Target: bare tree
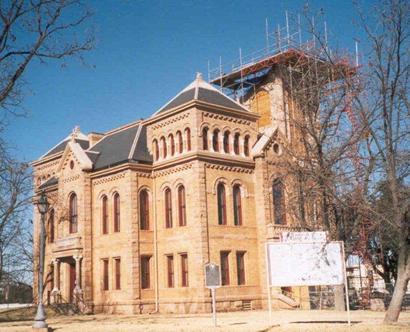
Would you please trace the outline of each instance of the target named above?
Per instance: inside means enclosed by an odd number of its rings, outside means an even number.
[[[375,160],[375,166],[372,172],[376,182],[371,189],[373,196],[377,198],[379,209],[375,205],[373,217],[385,231],[389,229],[389,236],[379,237],[384,241],[379,241],[377,245],[388,244],[397,250],[397,270],[393,296],[385,316],[385,323],[397,321],[410,276],[410,223],[409,212],[410,208],[409,171],[410,105],[408,97],[409,91],[410,61],[410,2],[403,0],[383,0],[370,11],[365,12],[373,14],[370,16],[359,10],[361,18],[361,25],[365,31],[370,45],[369,63],[366,69],[367,79],[366,83],[367,97],[363,104],[362,113],[367,120],[370,137],[370,142],[367,152],[369,156]],[[389,209],[380,209],[384,204]],[[380,196],[384,202],[380,204]]]
[[[15,113],[15,107],[21,103],[23,97],[22,92],[23,82],[22,77],[29,64],[35,60],[44,61],[48,59],[63,59],[80,54],[91,49],[93,45],[93,36],[89,32],[80,30],[83,24],[91,15],[90,11],[84,6],[80,0],[12,0],[0,3],[0,107]]]

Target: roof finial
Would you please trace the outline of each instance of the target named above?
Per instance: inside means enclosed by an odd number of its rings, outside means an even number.
[[[75,140],[80,132],[80,128],[77,124],[77,126],[75,126],[73,130],[71,135],[71,139],[72,141]]]
[[[199,80],[203,80],[203,78],[202,73],[198,72],[196,74],[196,79]]]

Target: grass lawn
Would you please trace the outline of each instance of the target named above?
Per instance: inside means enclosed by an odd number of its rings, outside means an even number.
[[[188,315],[164,314],[142,315],[105,315],[101,314],[93,315],[70,315],[62,314],[48,308],[47,313],[49,326],[59,332],[77,331],[86,332],[108,332],[161,331],[264,331],[327,331],[331,332],[346,331],[406,331],[410,331],[410,312],[401,312],[399,324],[386,326],[382,324],[384,312],[356,311],[351,312],[352,325],[350,329],[346,323],[346,313],[333,311],[322,311],[282,310],[273,312],[272,323],[269,323],[269,316],[267,311],[254,311],[218,313],[218,327],[214,328],[211,314]],[[35,314],[35,308],[19,308],[21,309],[5,310],[0,313],[0,332],[15,332],[31,331],[32,320]]]

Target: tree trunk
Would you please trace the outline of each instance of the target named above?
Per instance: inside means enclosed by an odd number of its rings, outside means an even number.
[[[334,292],[335,306],[335,310],[340,311],[346,311],[345,304],[344,285],[337,285],[335,286],[334,287]]]
[[[388,323],[386,324],[397,322],[398,318],[399,317],[404,296],[405,296],[410,275],[410,264],[409,245],[406,244],[406,242],[402,243],[402,247],[399,253],[398,265],[397,270],[397,279],[395,282],[394,290],[392,298],[387,310],[384,320],[384,323]]]

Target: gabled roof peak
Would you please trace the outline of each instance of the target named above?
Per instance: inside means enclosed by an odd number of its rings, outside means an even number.
[[[187,103],[193,100],[203,101],[204,102],[229,108],[242,111],[248,111],[244,106],[230,98],[217,89],[209,83],[204,80],[202,74],[198,72],[196,75],[195,79],[172,99],[157,111],[154,116],[161,113]]]

